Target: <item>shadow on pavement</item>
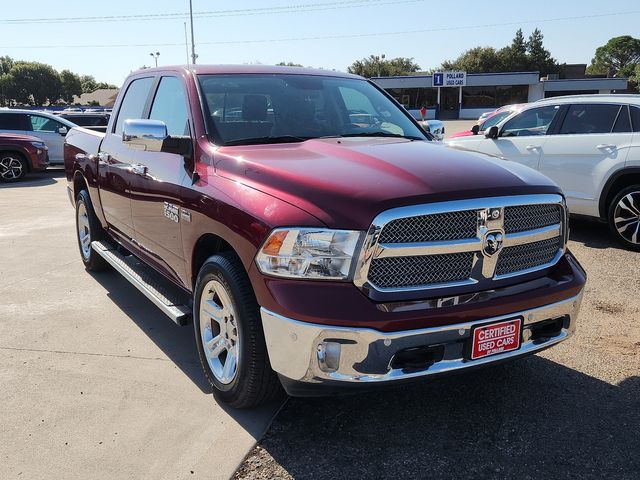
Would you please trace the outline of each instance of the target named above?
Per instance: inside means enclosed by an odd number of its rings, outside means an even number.
[[[514,363],[388,391],[363,394],[357,396],[309,399],[291,399],[272,426],[261,446],[295,479],[370,478],[435,478],[439,479],[484,478],[530,479],[593,478],[637,479],[640,466],[640,377],[631,377],[616,387],[540,357],[530,357]]]
[[[14,183],[8,183],[0,182],[0,189],[13,188],[36,187],[51,185],[56,183],[56,179],[65,179],[65,171],[61,168],[55,168],[53,169],[47,169],[46,171],[27,174],[22,180]]]
[[[570,221],[570,240],[580,243],[588,247],[599,249],[614,248],[624,250],[623,246],[617,242],[607,224],[598,220],[584,217],[572,217]]]

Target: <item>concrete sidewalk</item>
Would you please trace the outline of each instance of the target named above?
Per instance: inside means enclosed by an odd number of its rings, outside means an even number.
[[[178,327],[114,271],[91,275],[82,266],[75,237],[74,212],[67,199],[63,173],[53,171],[14,185],[0,184],[0,292],[0,404],[3,410],[0,419],[0,478],[58,479],[124,479],[229,478],[270,422],[280,403],[249,412],[228,411],[217,404],[199,368],[192,326]]]

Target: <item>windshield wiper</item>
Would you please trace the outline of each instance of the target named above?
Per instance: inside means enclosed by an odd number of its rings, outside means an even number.
[[[350,133],[332,136],[322,137],[323,138],[330,138],[353,137],[378,137],[399,138],[403,138],[413,140],[425,140],[424,138],[416,136],[406,135],[393,133],[389,132],[378,131],[376,132],[370,132]]]
[[[224,146],[243,145],[270,144],[280,143],[301,142],[308,140],[310,137],[306,138],[288,135],[281,136],[269,136],[249,138],[238,139],[224,142]]]

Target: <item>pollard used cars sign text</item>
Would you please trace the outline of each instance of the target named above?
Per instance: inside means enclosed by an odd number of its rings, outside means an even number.
[[[459,87],[466,86],[466,72],[462,71],[452,71],[450,72],[438,72],[433,74],[433,87]]]

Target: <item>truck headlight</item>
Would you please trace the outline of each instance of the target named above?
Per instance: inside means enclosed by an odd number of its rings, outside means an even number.
[[[363,232],[343,230],[335,230],[315,228],[280,228],[272,231],[256,256],[256,262],[261,272],[270,275],[289,278],[321,279],[334,280],[345,280],[349,278],[353,258]]]

